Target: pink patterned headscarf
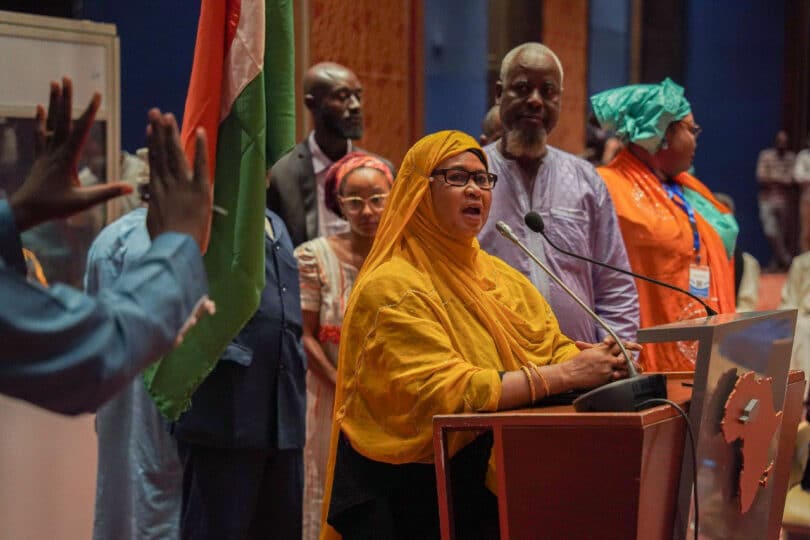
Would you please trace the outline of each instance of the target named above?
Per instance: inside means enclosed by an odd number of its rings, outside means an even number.
[[[350,173],[361,168],[369,168],[377,170],[383,173],[388,180],[389,184],[393,184],[393,176],[391,171],[388,166],[379,159],[363,152],[350,152],[331,166],[327,172],[325,183],[325,203],[326,207],[340,217],[344,217],[340,208],[338,197],[343,183]]]

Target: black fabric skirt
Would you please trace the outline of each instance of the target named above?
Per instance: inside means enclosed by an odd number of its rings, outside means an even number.
[[[433,464],[412,464],[394,465],[368,459],[354,450],[342,433],[338,445],[328,522],[347,540],[392,539],[439,539],[440,535],[435,469]],[[487,540],[499,538],[497,499],[485,486],[486,469],[493,442],[492,433],[487,433],[478,437],[450,459],[456,537],[468,540]]]

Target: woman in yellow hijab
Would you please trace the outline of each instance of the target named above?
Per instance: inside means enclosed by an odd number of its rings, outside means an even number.
[[[374,244],[358,277],[347,308],[340,347],[331,451],[324,508],[329,527],[323,526],[321,538],[433,538],[439,535],[432,439],[432,417],[438,414],[490,411],[526,406],[545,396],[578,388],[589,388],[626,376],[625,365],[614,343],[602,343],[582,351],[562,333],[547,303],[523,275],[480,249],[476,237],[487,218],[496,176],[488,172],[485,156],[474,139],[460,132],[444,131],[423,138],[413,146],[404,159],[380,223]],[[489,435],[458,434],[448,437],[453,469],[456,523],[459,538],[497,537],[497,504],[484,485],[492,441]]]

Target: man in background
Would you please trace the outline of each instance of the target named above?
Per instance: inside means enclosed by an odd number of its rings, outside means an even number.
[[[789,141],[787,133],[782,130],[777,133],[773,147],[762,150],[758,158],[756,172],[759,188],[758,200],[762,229],[770,244],[773,258],[768,266],[768,271],[786,271],[790,265],[793,253],[790,240],[793,235],[793,220],[790,210],[793,205],[792,196],[792,177],[795,158],[795,154],[788,149]]]
[[[810,133],[805,137],[804,147],[797,155],[794,167],[793,178],[798,185],[800,194],[799,199],[799,250],[801,254],[810,250]]]
[[[137,377],[118,395],[99,409],[96,418],[96,430],[98,441],[98,461],[93,536],[95,540],[115,538],[119,540],[170,540],[179,538],[182,474],[176,444],[168,431],[168,426],[149,395],[142,377]],[[151,241],[146,225],[147,207],[142,204],[103,229],[90,247],[84,281],[86,293],[93,295],[114,286],[122,274],[140,260],[150,247]],[[148,176],[148,166],[138,158],[145,172]]]
[[[181,538],[191,540],[226,540],[257,539],[300,540],[302,532],[304,426],[306,405],[305,378],[306,367],[301,340],[302,318],[298,272],[291,239],[280,217],[268,210],[265,219],[265,284],[256,313],[228,346],[212,371],[192,396],[191,407],[171,427],[177,443],[183,468]]]
[[[552,50],[539,43],[526,43],[515,48],[504,57],[496,90],[504,132],[500,139],[484,148],[489,160],[490,170],[500,178],[494,188],[489,218],[479,236],[482,248],[499,257],[526,275],[548,301],[556,315],[563,333],[575,340],[593,343],[605,338],[606,333],[560,288],[526,255],[497,232],[495,225],[500,220],[506,222],[525,245],[546,262],[557,275],[625,340],[635,341],[639,317],[637,292],[633,278],[599,266],[589,264],[552,250],[540,235],[530,230],[524,223],[524,215],[532,209],[540,213],[546,225],[546,232],[557,245],[572,252],[627,269],[629,264],[612,202],[603,181],[588,162],[548,145],[547,138],[558,122],[563,89],[563,71],[561,63]]]
[[[331,165],[349,152],[364,151],[352,143],[363,136],[362,86],[356,75],[347,67],[331,62],[321,62],[311,67],[303,79],[304,103],[311,115],[313,130],[309,135],[275,163],[271,170],[270,186],[267,192],[267,207],[282,218],[295,246],[319,236],[329,236],[348,231],[348,223],[327,209],[324,204],[324,184],[326,172]]]

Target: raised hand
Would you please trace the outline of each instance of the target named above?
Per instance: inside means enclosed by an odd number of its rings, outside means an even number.
[[[192,176],[181,146],[176,121],[172,113],[164,114],[156,108],[148,112],[147,138],[150,165],[149,206],[147,217],[147,227],[152,239],[164,232],[176,232],[188,234],[194,238],[203,254],[207,248],[210,236],[213,196],[209,181],[207,157],[206,136],[202,127],[196,133],[194,168]]]
[[[47,117],[42,106],[36,107],[35,160],[28,177],[22,185],[9,199],[18,230],[22,231],[48,220],[63,218],[88,209],[115,197],[131,193],[132,187],[125,183],[111,183],[82,187],[78,179],[77,166],[80,154],[102,99],[98,93],[94,94],[87,108],[77,121],[71,121],[72,101],[72,81],[66,77],[62,81],[62,86],[55,82],[51,83]]]

